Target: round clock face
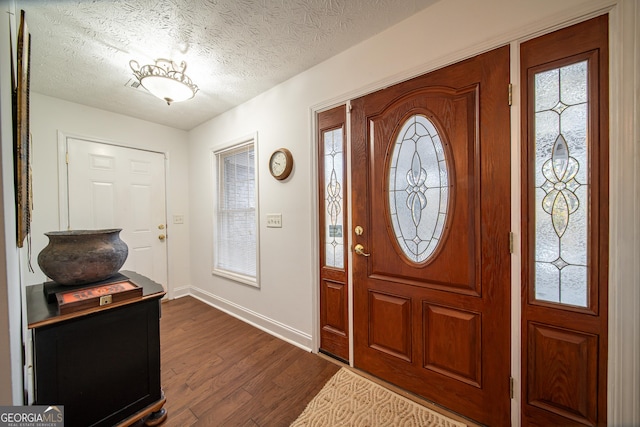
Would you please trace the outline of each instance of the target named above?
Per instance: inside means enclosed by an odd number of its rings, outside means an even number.
[[[272,175],[277,179],[282,180],[288,177],[292,169],[293,165],[293,159],[291,154],[288,150],[284,149],[277,149],[272,155],[269,162],[269,168]]]

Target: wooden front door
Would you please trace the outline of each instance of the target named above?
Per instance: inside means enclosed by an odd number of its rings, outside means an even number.
[[[352,237],[354,248],[354,360],[355,366],[477,421],[491,425],[507,425],[510,420],[510,189],[509,48],[504,47],[352,101],[352,199],[354,228],[361,227]]]

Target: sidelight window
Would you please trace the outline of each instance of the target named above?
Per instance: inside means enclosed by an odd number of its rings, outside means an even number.
[[[587,76],[587,60],[537,73],[534,78],[534,111],[535,157],[534,165],[535,193],[535,298],[544,301],[587,307],[588,260],[589,180],[588,168],[589,158]]]
[[[344,220],[344,191],[345,187],[343,166],[344,162],[343,141],[343,128],[323,132],[324,156],[324,179],[325,187],[324,191],[325,225],[325,263],[329,267],[344,269]]]

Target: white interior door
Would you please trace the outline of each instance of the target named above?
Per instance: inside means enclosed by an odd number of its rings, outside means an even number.
[[[121,237],[129,246],[129,254],[126,262],[122,269],[136,271],[167,287],[166,213],[165,192],[165,160],[163,154],[73,138],[67,138],[68,199],[69,229],[91,229],[122,228]]]

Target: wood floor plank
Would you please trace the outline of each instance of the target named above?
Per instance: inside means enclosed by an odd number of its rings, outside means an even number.
[[[287,426],[298,416],[331,376],[340,369],[340,365],[317,355],[310,353],[266,333],[192,297],[184,297],[162,303],[161,341],[162,384],[167,401],[168,418],[163,426],[193,426],[204,427],[229,426],[248,427]]]
[[[197,424],[202,425],[214,426],[215,425],[224,425],[221,421],[227,419],[230,415],[234,413],[241,407],[252,400],[253,396],[240,388],[224,397],[216,396],[216,399],[210,399],[207,401],[208,405],[208,409],[202,413],[196,413],[198,420]]]
[[[173,413],[171,417],[167,417],[167,419],[162,425],[162,427],[187,427],[194,426],[198,421],[197,417],[188,409],[185,409],[180,412],[174,414]]]

